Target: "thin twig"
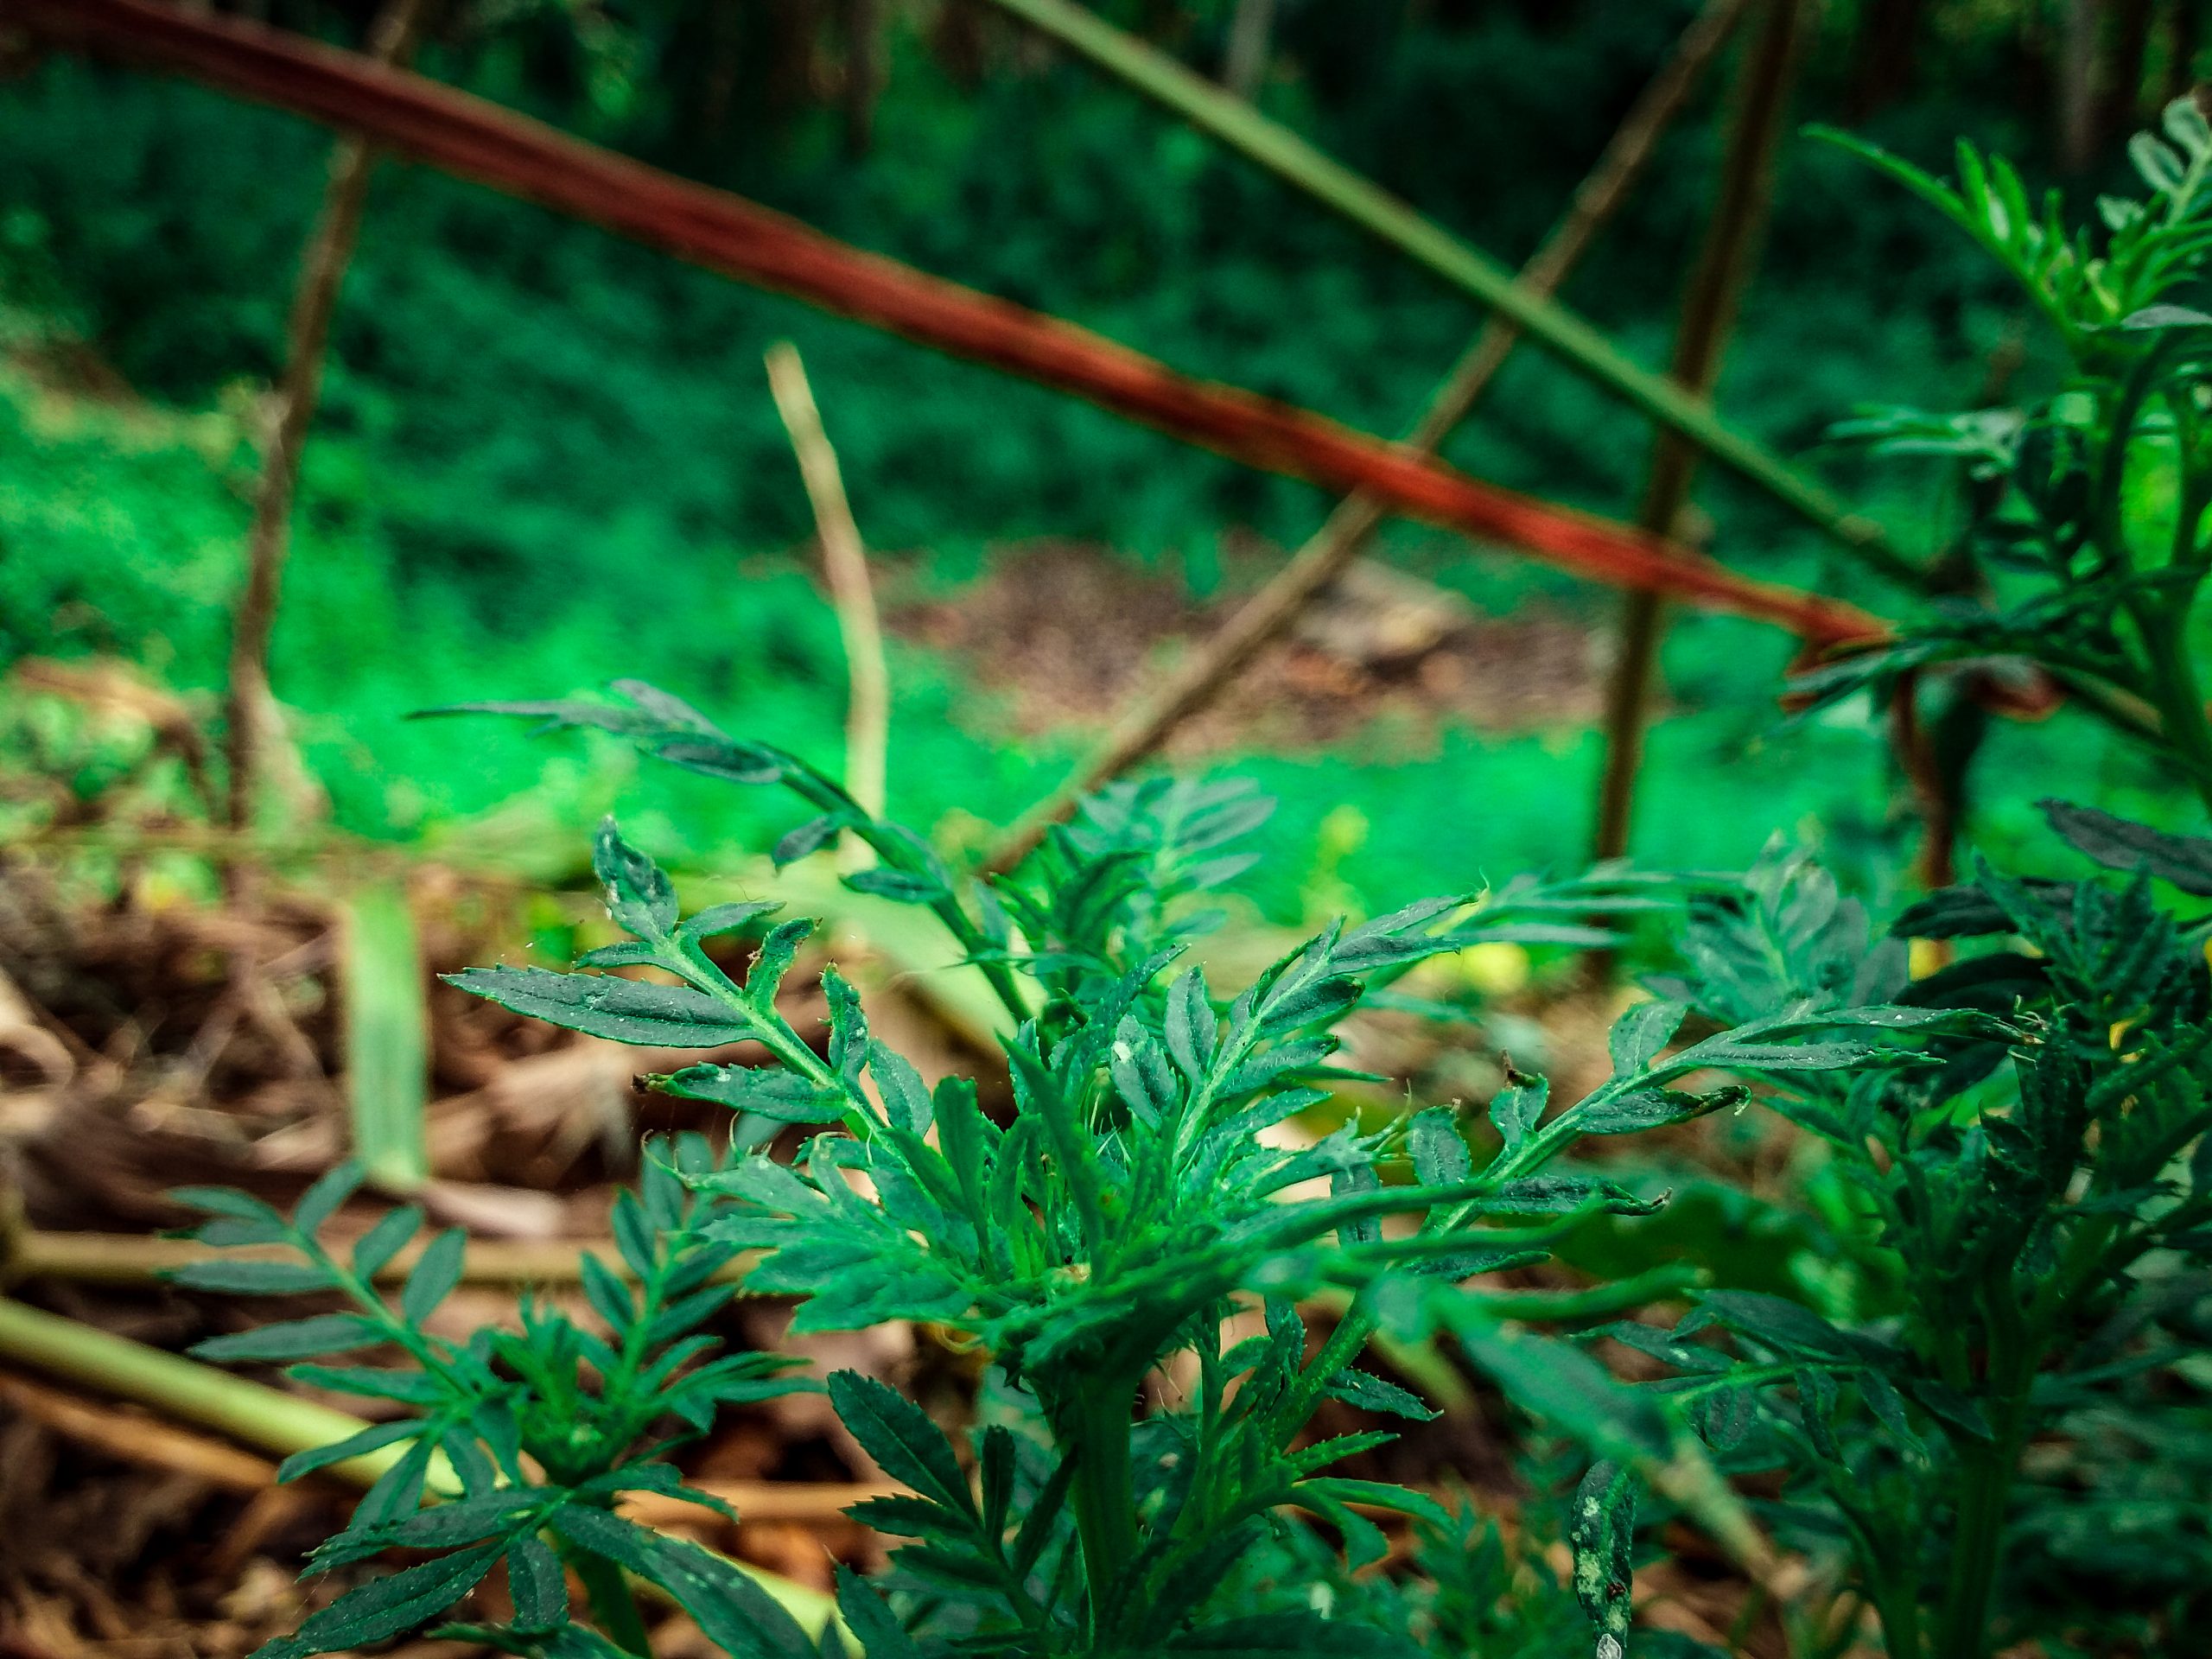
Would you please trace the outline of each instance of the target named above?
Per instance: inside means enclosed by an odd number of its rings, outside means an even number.
[[[236,612],[229,662],[226,705],[229,823],[240,830],[251,823],[264,760],[282,730],[269,680],[268,658],[289,545],[291,517],[305,442],[319,402],[331,321],[358,237],[376,152],[366,137],[348,133],[334,146],[321,213],[303,253],[289,323],[287,359],[275,394],[271,430],[257,492],[248,541],[246,579]],[[373,24],[367,54],[381,64],[403,64],[411,51],[425,0],[389,0]]]
[[[285,1253],[244,1247],[218,1250],[194,1241],[143,1235],[24,1230],[0,1241],[0,1286],[40,1279],[116,1287],[152,1284],[188,1264],[211,1260],[287,1260]],[[468,1243],[461,1282],[476,1285],[507,1287],[573,1284],[581,1281],[582,1255],[594,1254],[619,1276],[634,1277],[611,1239],[537,1242],[476,1238]],[[378,1283],[403,1284],[425,1244],[419,1239],[396,1254],[375,1275]],[[747,1253],[717,1272],[715,1282],[741,1281],[753,1259]]]
[[[881,629],[861,538],[849,506],[836,453],[827,438],[802,360],[791,343],[779,340],[767,348],[766,361],[772,392],[796,455],[817,524],[825,570],[847,660],[849,688],[846,726],[845,788],[867,812],[880,817],[885,809],[889,685]]]
[[[1052,795],[1022,817],[992,850],[986,868],[1000,872],[1020,861],[1079,798],[1159,750],[1176,728],[1215,701],[1235,675],[1287,630],[1297,616],[1347,568],[1390,510],[1388,501],[1363,490],[1346,498],[1294,556],[1156,690],[1133,701],[1107,735]],[[1630,111],[1571,200],[1567,211],[1519,274],[1514,285],[1539,296],[1555,293],[1641,181],[1663,135],[1740,18],[1751,0],[1709,0]],[[1432,397],[1406,439],[1408,448],[1431,454],[1473,409],[1523,335],[1519,325],[1502,311],[1491,318]]]
[[[1806,31],[1804,0],[1766,0],[1767,16],[1744,63],[1712,218],[1686,288],[1670,373],[1686,391],[1700,398],[1709,397],[1756,258],[1772,189],[1776,156]],[[1618,857],[1626,849],[1662,615],[1657,595],[1640,590],[1625,594],[1618,652],[1609,680],[1605,718],[1605,758],[1599,788],[1593,852],[1598,860]],[[1637,523],[1663,540],[1675,534],[1700,457],[1696,447],[1669,429],[1656,435]]]

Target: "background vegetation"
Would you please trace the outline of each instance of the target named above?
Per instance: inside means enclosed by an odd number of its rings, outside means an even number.
[[[459,695],[556,693],[638,673],[815,754],[831,753],[843,680],[833,624],[804,572],[804,505],[758,366],[765,342],[789,335],[807,354],[866,533],[895,594],[956,595],[997,552],[1046,537],[1094,542],[1201,602],[1265,569],[1238,547],[1300,540],[1325,501],[1053,397],[756,294],[418,168],[385,168],[338,317],[327,399],[313,439],[273,677],[340,823],[372,835],[448,834],[502,806],[584,823],[617,786],[505,741],[399,724],[401,711]],[[880,18],[881,82],[859,143],[852,51],[833,7],[649,4],[449,8],[423,50],[424,68],[684,173],[743,190],[861,244],[1096,327],[1182,367],[1272,391],[1373,429],[1396,430],[1471,330],[1471,307],[1132,96],[976,8],[894,5]],[[0,652],[124,654],[187,691],[218,683],[252,465],[251,410],[279,359],[296,252],[320,194],[327,134],[183,85],[54,58],[20,73],[0,99],[0,276],[11,350],[0,394]],[[1686,17],[1679,4],[1283,5],[1258,101],[1328,149],[1508,261],[1531,248]],[[1961,403],[2017,352],[2017,302],[1965,243],[1842,155],[1789,143],[1767,250],[1719,392],[1724,410],[1789,454],[1859,401]],[[1274,870],[1323,866],[1377,899],[1482,869],[1569,863],[1582,852],[1596,750],[1572,709],[1528,730],[1414,721],[1270,754],[1230,738],[1213,753],[1282,796]],[[1772,830],[1810,830],[1863,881],[1893,866],[1904,831],[1877,721],[1856,710],[1783,730],[1771,694],[1789,644],[1751,625],[1697,619],[1673,633],[1638,850],[1664,863],[1742,863]],[[1935,3],[1902,54],[1878,48],[1881,6],[1828,6],[1796,107],[1935,162],[1960,132],[2055,174],[2062,8]],[[915,639],[896,645],[892,802],[911,821],[1004,815],[1042,791],[1083,741]],[[1641,419],[1527,351],[1447,454],[1482,476],[1616,513],[1631,499],[1649,448]],[[1708,203],[1717,123],[1694,113],[1569,295],[1643,361],[1663,361],[1682,270]],[[1611,601],[1430,531],[1395,528],[1383,556],[1469,596],[1483,613],[1600,620]],[[1809,533],[1726,479],[1702,488],[1724,560],[1801,583],[1848,584]],[[2065,716],[2063,744],[2001,732],[1989,763],[2139,806],[2156,784]],[[1228,6],[1107,8],[1210,73],[1224,51]],[[1837,471],[1911,542],[1944,481]],[[2181,80],[2179,21],[2152,16],[2136,103]],[[2080,196],[2114,165],[2132,100],[2112,88]],[[758,840],[742,806],[686,801],[693,836]],[[278,21],[357,41],[359,10],[283,4]],[[1999,841],[2035,832],[2007,806],[1975,825]],[[1298,908],[1280,877],[1268,906]]]

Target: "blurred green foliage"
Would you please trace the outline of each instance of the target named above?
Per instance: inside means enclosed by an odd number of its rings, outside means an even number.
[[[786,334],[806,353],[869,541],[950,576],[985,544],[1041,534],[1102,539],[1143,563],[1199,567],[1225,523],[1295,543],[1326,505],[1308,487],[1254,475],[1072,403],[730,284],[423,168],[381,172],[336,329],[326,403],[310,448],[274,677],[342,823],[374,834],[428,831],[525,795],[566,823],[600,810],[627,779],[553,765],[513,740],[400,724],[405,709],[461,696],[555,694],[634,673],[832,757],[843,683],[833,625],[789,549],[808,533],[804,499],[759,369],[762,346]],[[891,5],[870,145],[852,152],[839,90],[848,58],[830,9],[645,0],[590,10],[518,3],[446,10],[423,68],[684,173],[746,191],[844,237],[1090,325],[1179,365],[1395,430],[1477,324],[1469,307],[1077,64],[1059,60],[979,7]],[[54,58],[0,92],[0,289],[14,347],[0,408],[0,654],[121,652],[188,689],[216,683],[251,477],[250,391],[278,365],[295,257],[320,194],[327,133],[180,84]],[[1690,11],[1688,4],[1327,5],[1284,5],[1264,105],[1446,223],[1509,259],[1531,248]],[[1969,249],[1836,154],[1791,146],[1763,272],[1719,394],[1725,409],[1789,451],[1859,400],[1955,400],[2009,336],[2012,300]],[[1788,642],[1739,624],[1695,619],[1675,630],[1650,787],[1704,809],[1643,814],[1652,859],[1741,863],[1770,831],[1819,820],[1845,868],[1885,870],[1903,833],[1876,727],[1855,714],[1783,732],[1772,698]],[[1280,844],[1315,847],[1356,889],[1408,891],[1464,871],[1573,862],[1597,746],[1577,732],[1395,741],[1388,731],[1342,752],[1255,758],[1248,769],[1285,798]],[[1534,353],[1522,353],[1450,455],[1483,475],[1608,512],[1630,499],[1648,447],[1643,423]],[[954,664],[900,650],[892,798],[909,819],[1009,814],[1049,783],[1082,738],[1014,743]],[[1937,156],[1960,130],[2032,156],[2045,116],[2019,79],[2039,43],[2030,7],[1937,5],[1910,93],[1858,125],[1902,152]],[[1707,204],[1717,94],[1708,92],[1570,296],[1645,361],[1662,360],[1681,270]],[[1779,579],[1850,588],[1830,556],[1777,512],[1720,479],[1705,488],[1721,557]],[[1605,598],[1404,526],[1384,550],[1499,613],[1538,594],[1600,619]],[[1859,6],[1828,7],[1801,112],[1834,117],[1866,99]],[[1106,6],[1209,71],[1218,62],[1228,6]],[[2087,734],[2063,753],[2004,734],[1993,762],[2148,787]],[[707,836],[758,841],[746,809],[676,799],[656,782],[645,799]],[[52,391],[58,338],[153,402]],[[276,21],[358,41],[363,9],[283,1]],[[1341,857],[1322,849],[1321,820],[1344,804],[1380,826]],[[1908,531],[1925,518],[1929,485],[1889,483],[1873,505]],[[1299,908],[1288,886],[1256,895],[1278,914]]]

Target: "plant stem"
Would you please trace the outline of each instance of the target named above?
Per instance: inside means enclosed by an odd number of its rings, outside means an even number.
[[[229,828],[244,830],[251,823],[262,761],[270,743],[282,734],[268,680],[268,657],[290,539],[290,523],[303,448],[319,402],[330,325],[358,236],[376,153],[366,136],[347,133],[334,148],[321,211],[303,256],[289,324],[289,350],[276,394],[273,425],[255,500],[249,539],[246,580],[236,610],[226,693]],[[368,54],[379,63],[403,64],[410,54],[423,0],[390,0],[372,26]]]
[[[1937,1626],[1936,1659],[1984,1659],[1989,1648],[1991,1605],[2003,1548],[2007,1502],[2017,1470],[2022,1400],[2008,1409],[2008,1422],[1992,1444],[1961,1452],[1962,1466],[1949,1578]]]
[[[790,341],[777,341],[769,347],[765,358],[772,393],[794,451],[817,526],[817,537],[848,664],[849,685],[844,784],[847,791],[871,817],[884,815],[890,689],[881,630],[862,540],[850,509],[836,452],[828,440],[802,359]]]
[[[594,1618],[606,1635],[626,1651],[651,1659],[652,1649],[649,1636],[638,1605],[620,1567],[601,1555],[580,1550],[569,1553],[569,1560],[585,1591]]]
[[[1069,1493],[1081,1543],[1094,1642],[1103,1643],[1108,1617],[1136,1553],[1130,1403],[1135,1391],[1103,1378],[1083,1389],[1064,1408],[1065,1443],[1077,1462]]]
[[[1803,0],[1764,0],[1765,16],[1742,66],[1711,219],[1688,281],[1669,374],[1684,392],[1701,401],[1710,398],[1745,289],[1753,270],[1771,195],[1777,151],[1808,22]],[[1649,590],[1631,590],[1624,597],[1617,654],[1606,693],[1605,760],[1597,803],[1593,858],[1602,862],[1627,851],[1632,807],[1663,620],[1660,595]],[[1662,429],[1654,444],[1637,523],[1662,539],[1675,538],[1696,471],[1699,448],[1677,427]]]

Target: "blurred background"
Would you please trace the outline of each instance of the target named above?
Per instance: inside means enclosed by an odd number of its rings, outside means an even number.
[[[290,1195],[351,1147],[395,1193],[522,1250],[594,1237],[641,1129],[690,1123],[631,1087],[634,1052],[525,1024],[429,978],[474,961],[565,962],[610,937],[590,889],[589,833],[605,812],[674,871],[689,904],[783,887],[831,917],[882,1029],[932,1076],[996,1063],[988,1016],[898,912],[764,856],[804,814],[785,799],[641,763],[624,744],[409,714],[461,700],[567,697],[636,677],[834,772],[844,754],[849,665],[810,497],[763,354],[792,342],[842,476],[886,638],[888,811],[970,865],[1315,534],[1335,498],[1187,446],[1071,398],[777,297],[419,164],[368,164],[350,250],[331,243],[332,132],[181,79],[44,45],[0,12],[0,1280],[88,1325],[169,1348],[239,1322],[232,1306],[150,1282],[180,1179]],[[857,246],[1084,326],[1185,372],[1268,394],[1376,435],[1404,432],[1484,319],[1460,291],[989,0],[429,0],[408,48],[418,72],[686,179],[738,192]],[[1997,266],[1904,192],[1802,127],[1830,122],[1944,173],[1962,136],[2064,192],[2070,222],[2127,178],[2127,137],[2212,69],[2212,21],[2201,0],[1827,0],[1778,55],[1750,25],[1713,49],[1560,296],[1638,365],[1664,370],[1709,278],[1717,201],[1737,250],[1715,346],[1719,410],[1933,561],[1958,519],[1955,467],[1869,467],[1826,434],[1866,404],[1969,409],[2050,386],[2057,360]],[[1230,983],[1294,928],[1591,859],[1620,596],[1508,550],[1398,520],[1165,744],[1176,773],[1249,783],[1276,802],[1210,950]],[[1531,257],[1701,11],[1688,0],[1101,0],[1120,38],[1313,144],[1510,270]],[[35,1659],[241,1653],[298,1615],[289,1577],[330,1495],[264,1502],[267,1469],[96,1414],[0,1366],[0,1544],[47,1564],[3,1589]],[[1796,717],[1781,695],[1797,643],[1771,625],[1683,610],[1665,627],[1626,849],[1652,868],[1743,868],[1774,837],[1809,849],[1878,908],[1923,881],[1921,817],[1883,709],[1862,698]],[[1516,1059],[1598,1077],[1618,992],[1560,954],[1501,945],[1438,963],[1352,1034],[1357,1062],[1393,1081],[1347,1109],[1484,1096]],[[1821,1228],[1788,1212],[1789,1144],[1723,1113],[1622,1173],[1678,1201],[1630,1242],[1593,1227],[1563,1274],[1682,1262],[1821,1302]],[[1552,353],[1522,346],[1443,453],[1479,479],[1621,520],[1645,499],[1651,422]],[[2031,803],[2054,792],[2159,823],[2194,810],[2150,761],[2064,708],[2035,726],[1994,720],[1961,792],[1963,841],[2032,869],[2054,847]],[[874,1548],[836,1511],[869,1469],[823,1421],[760,1414],[716,1440],[700,1478],[814,1484],[783,1510],[750,1497],[741,1553],[804,1579]],[[1767,494],[1707,466],[1676,527],[1733,570],[1894,613],[1902,598]],[[192,16],[268,22],[350,50],[376,45],[395,15],[353,0],[201,0]],[[1407,1465],[1503,1483],[1497,1413],[1454,1415],[1408,1443]],[[973,1389],[957,1357],[901,1331],[832,1357],[952,1399]],[[243,602],[256,515],[288,545],[278,603]],[[265,708],[254,788],[233,801],[226,765],[241,709]],[[295,294],[323,258],[327,348],[302,354]],[[451,1305],[456,1328],[512,1312],[497,1273]],[[1730,138],[1764,97],[1774,143],[1749,163]],[[774,1310],[746,1303],[744,1334],[774,1340]]]
[[[664,852],[764,845],[776,808],[628,772],[614,754],[399,717],[455,698],[562,695],[634,675],[816,760],[835,760],[846,679],[804,493],[760,366],[772,340],[799,346],[870,555],[891,639],[893,810],[960,845],[1046,791],[1128,696],[1208,631],[1322,520],[1331,498],[1179,445],[1077,402],[752,290],[423,167],[378,168],[333,321],[322,403],[306,446],[270,674],[307,783],[343,830],[441,848],[582,847],[581,828],[617,801]],[[425,20],[421,69],[685,176],[736,189],[862,246],[1089,326],[1185,370],[1271,393],[1382,434],[1402,429],[1480,320],[1468,299],[990,5],[945,0],[631,0],[620,4],[445,0]],[[165,77],[56,54],[19,63],[0,92],[0,656],[116,664],[213,721],[288,308],[333,144],[326,130]],[[1940,169],[1961,134],[2086,198],[2123,171],[2125,137],[2191,75],[2202,10],[2188,0],[1833,0],[1802,55],[1763,241],[1717,391],[1729,418],[1818,471],[1823,429],[1865,402],[1961,406],[2039,361],[2002,275],[1904,193],[1795,128],[1831,120]],[[1281,802],[1253,902],[1289,920],[1318,881],[1381,902],[1491,874],[1575,863],[1587,852],[1611,596],[1442,532],[1395,524],[1372,543],[1374,565],[1414,580],[1323,607],[1172,745],[1179,766],[1250,774]],[[1532,251],[1693,14],[1687,3],[1148,2],[1103,11],[1511,266]],[[1671,630],[1634,850],[1662,864],[1741,864],[1773,832],[1814,835],[1860,881],[1885,881],[1910,837],[1876,718],[1786,727],[1774,695],[1792,645],[1770,627],[1695,617]],[[1732,63],[1710,71],[1565,296],[1640,363],[1662,367],[1714,193]],[[1445,453],[1484,479],[1626,518],[1650,450],[1646,421],[1538,349],[1521,350]],[[101,791],[133,760],[79,729],[17,675],[0,733],[14,829]],[[1753,491],[1708,471],[1698,495],[1717,556],[1767,578],[1850,592],[1854,573],[1814,534]],[[1827,464],[1827,476],[1917,550],[1929,541],[1945,480]],[[2076,746],[2019,745],[2020,764],[2121,794],[2155,787],[2085,725]],[[341,44],[368,38],[369,7],[275,2],[248,9]],[[1395,604],[1419,614],[1379,634],[1358,613]],[[2031,834],[2007,806],[1980,834]]]

